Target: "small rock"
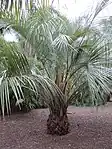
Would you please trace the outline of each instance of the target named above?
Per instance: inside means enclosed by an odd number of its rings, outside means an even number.
[[[69,144],[68,147],[71,147],[71,144]]]

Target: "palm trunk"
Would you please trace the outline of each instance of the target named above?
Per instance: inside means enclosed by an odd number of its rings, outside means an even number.
[[[67,114],[67,108],[62,110],[64,111],[62,115],[61,113],[60,115],[57,113],[50,113],[49,117],[47,121],[47,133],[49,134],[56,135],[54,134],[59,135],[61,136],[62,135],[67,135],[65,134],[69,133],[69,124]]]
[[[56,90],[56,94],[55,96],[53,101],[52,99],[52,101],[49,105],[50,114],[47,121],[47,133],[53,135],[65,135],[69,133],[69,123],[67,115],[67,106],[68,108],[66,97],[63,93],[63,89],[64,83],[63,84],[64,73],[59,73],[58,68],[56,68],[56,78],[55,82],[56,86],[55,85]]]

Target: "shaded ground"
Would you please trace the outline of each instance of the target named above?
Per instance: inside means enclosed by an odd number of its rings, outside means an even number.
[[[38,110],[34,110],[29,113],[25,114],[19,114],[13,115],[9,118],[3,122],[4,121],[0,121],[0,149],[112,149],[112,105],[110,105],[103,108],[103,107],[96,111],[96,109],[92,108],[81,108],[69,107],[68,112],[70,114],[68,114],[71,126],[71,131],[68,135],[64,136],[51,136],[46,134],[46,123],[48,112],[49,111],[44,109]]]

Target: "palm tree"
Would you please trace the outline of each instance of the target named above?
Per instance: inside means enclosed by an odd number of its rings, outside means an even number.
[[[41,63],[43,68],[40,75],[32,76],[31,73],[28,79],[31,83],[30,84],[28,80],[28,85],[30,85],[32,90],[41,94],[48,105],[50,110],[50,114],[47,123],[47,130],[49,134],[54,134],[63,135],[68,133],[69,129],[69,124],[67,116],[67,111],[68,103],[73,100],[76,100],[76,102],[80,99],[83,103],[85,99],[93,104],[97,105],[99,100],[104,100],[104,94],[110,92],[111,80],[112,80],[111,75],[112,72],[110,68],[107,67],[107,63],[108,57],[105,57],[106,49],[110,52],[109,43],[105,43],[106,41],[102,40],[101,36],[97,34],[97,37],[95,31],[92,27],[91,24],[97,15],[102,9],[107,4],[102,1],[97,7],[96,11],[90,20],[87,19],[87,25],[85,26],[80,25],[79,27],[77,23],[72,23],[58,12],[50,7],[38,7],[38,10],[34,13],[27,16],[23,21],[22,18],[20,20],[11,13],[8,12],[7,15],[2,12],[1,15],[2,20],[7,26],[12,28],[18,33],[19,37],[23,40],[25,44],[24,49],[27,50],[26,47],[30,46],[33,51],[29,56],[36,59],[37,61]],[[42,77],[44,74],[47,78]],[[14,70],[18,70],[16,67]],[[34,73],[35,68],[32,72]]]

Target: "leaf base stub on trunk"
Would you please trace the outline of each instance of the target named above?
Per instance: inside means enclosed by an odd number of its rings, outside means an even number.
[[[66,115],[59,117],[60,116],[50,114],[48,119],[47,122],[47,133],[52,135],[56,135],[54,134],[59,135],[65,135],[69,133],[69,124],[67,115]]]

